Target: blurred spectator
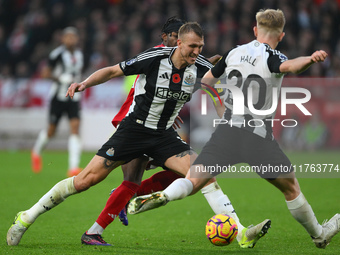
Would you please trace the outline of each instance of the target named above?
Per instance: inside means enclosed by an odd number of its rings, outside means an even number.
[[[303,142],[301,121],[298,115],[294,115],[290,118],[295,120],[297,124],[296,126],[292,127],[283,128],[282,130],[281,139],[281,143],[284,148],[291,151],[300,150],[303,148],[304,142]]]
[[[315,112],[309,120],[304,124],[302,133],[304,145],[305,149],[312,151],[322,148],[325,144],[327,136],[327,128],[323,122],[320,118],[319,112]]]
[[[8,56],[9,56],[8,52],[8,48],[6,42],[6,38],[5,31],[4,27],[0,24],[0,56],[0,64],[6,64],[4,63],[8,62]]]

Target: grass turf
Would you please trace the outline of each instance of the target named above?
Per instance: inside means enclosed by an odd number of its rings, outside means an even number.
[[[12,247],[6,245],[6,234],[16,213],[29,208],[58,181],[66,177],[67,152],[43,152],[44,168],[40,174],[33,174],[30,169],[30,153],[26,151],[0,151],[1,172],[0,187],[0,254],[139,254],[275,254],[339,254],[340,246],[340,235],[334,237],[330,245],[324,250],[316,249],[305,230],[293,219],[287,209],[282,194],[265,181],[258,178],[241,178],[237,179],[219,178],[218,182],[226,194],[230,197],[243,225],[257,224],[266,218],[272,219],[272,227],[264,238],[260,240],[254,249],[240,249],[236,241],[227,247],[216,247],[209,243],[205,236],[205,225],[208,219],[214,214],[208,205],[203,195],[197,194],[180,201],[170,203],[164,207],[137,215],[129,215],[129,227],[123,226],[117,219],[106,230],[103,235],[105,240],[115,246],[109,247],[97,247],[80,245],[80,237],[94,222],[104,206],[111,189],[118,186],[122,180],[122,172],[117,168],[106,180],[85,192],[68,198],[64,203],[39,218],[26,233],[18,246]],[[304,193],[321,223],[323,219],[331,218],[336,212],[340,212],[340,178],[305,179],[301,178],[299,182]],[[309,163],[339,163],[339,152],[334,152],[298,153],[287,154],[294,164]],[[83,153],[82,160],[83,167],[92,158],[93,153]],[[151,175],[156,171],[146,171],[145,178]]]

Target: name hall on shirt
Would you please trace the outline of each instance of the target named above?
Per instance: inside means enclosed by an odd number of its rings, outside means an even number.
[[[256,58],[251,57],[253,56],[248,56],[248,55],[246,56],[241,56],[241,58],[240,62],[246,62],[254,66],[255,66]]]

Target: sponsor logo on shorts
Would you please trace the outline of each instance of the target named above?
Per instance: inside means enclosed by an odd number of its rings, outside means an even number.
[[[107,155],[112,157],[114,154],[114,148],[113,147],[109,149],[106,151],[106,153]]]

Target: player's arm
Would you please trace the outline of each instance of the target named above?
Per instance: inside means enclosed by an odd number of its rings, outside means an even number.
[[[214,65],[216,65],[216,63],[223,57],[221,55],[217,54],[213,56],[209,58],[208,57],[208,61]]]
[[[109,80],[113,78],[123,76],[124,74],[122,70],[119,65],[120,64],[115,64],[117,65],[107,67],[100,69],[92,74],[86,79],[82,82],[78,83],[74,83],[70,85],[67,92],[66,97],[69,96],[73,98],[75,92],[78,92],[83,91],[88,88],[96,85],[104,83]]]
[[[229,53],[229,51],[224,54],[222,58],[219,58],[219,60],[216,65],[205,74],[202,79],[202,87],[205,88],[204,85],[208,85],[214,87],[214,85],[218,82],[219,78],[223,76],[225,71],[226,65],[226,59]],[[225,107],[224,104],[216,103],[218,104],[214,104],[217,113],[220,118],[222,118],[225,111]],[[219,94],[220,98],[223,94]]]
[[[296,73],[294,74],[300,73],[308,69],[311,65],[315,63],[322,62],[326,59],[328,55],[325,51],[321,50],[317,51],[316,51],[310,56],[300,57],[293,59],[284,61],[280,66],[280,72],[283,73]]]
[[[215,78],[212,73],[210,69],[209,71],[206,72],[202,79],[201,83],[203,88],[206,88],[208,84],[208,86],[213,86],[217,83],[218,79],[219,78]]]
[[[225,105],[223,103],[222,106],[219,102],[215,104],[214,103],[215,109],[216,111],[218,116],[221,118],[223,118],[224,113],[226,109]],[[224,101],[224,98],[221,98],[222,102]]]
[[[41,74],[41,78],[46,79],[50,79],[57,82],[60,80],[58,78],[53,76],[52,74],[52,70],[50,66],[46,65],[48,66],[44,66],[41,71],[40,76]]]
[[[215,57],[218,56],[218,58],[214,67],[208,71],[206,72],[201,81],[202,87],[205,88],[204,85],[208,85],[213,87],[217,82],[219,77],[221,77],[224,73],[226,66],[226,58],[229,52],[226,52],[222,57],[218,55],[216,55],[208,59],[211,63],[210,59]]]
[[[145,54],[153,51],[157,51],[162,49],[152,48],[128,60],[112,66],[100,69],[89,76],[87,79],[80,83],[74,83],[70,86],[66,95],[72,98],[75,92],[82,91],[88,88],[105,82],[113,78],[125,75],[125,76],[137,74],[141,74],[145,73],[150,66],[154,58],[153,55],[155,54],[148,54],[146,57]]]
[[[210,69],[203,77],[202,80],[202,87],[204,88],[208,87],[204,85],[210,85],[208,86],[214,87],[214,85],[218,82],[218,78],[215,78]],[[225,107],[224,104],[220,104],[219,102],[215,104],[214,103],[215,109],[219,117],[222,118],[225,111]]]
[[[61,53],[55,54],[55,51],[52,51],[49,56],[47,65],[43,67],[40,74],[42,78],[51,80],[58,83],[61,83],[61,79],[63,75],[62,73],[60,76],[56,76],[53,74],[53,70],[56,66],[58,63],[62,62],[62,60]],[[69,84],[73,81],[71,80],[70,79]]]

